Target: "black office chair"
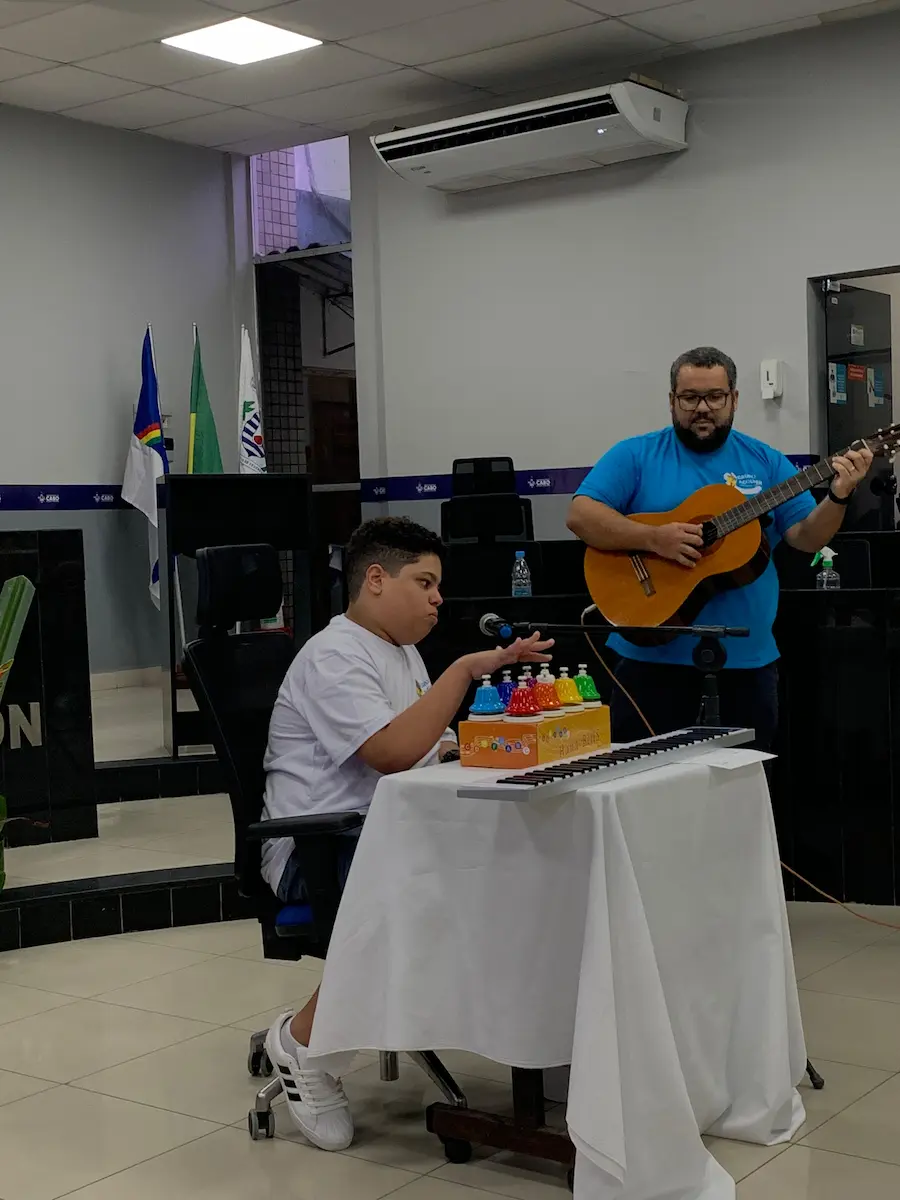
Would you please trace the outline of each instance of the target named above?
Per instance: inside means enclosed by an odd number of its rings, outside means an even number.
[[[451,495],[457,497],[506,493],[516,493],[516,477],[513,459],[508,456],[493,456],[461,459],[455,459],[452,464],[451,483]]]
[[[529,497],[521,497],[514,493],[458,496],[451,497],[441,503],[441,538],[447,544],[479,544],[513,543],[534,540],[532,505]]]
[[[184,669],[224,772],[233,814],[235,837],[235,871],[240,895],[250,900],[261,926],[264,958],[297,961],[304,955],[324,959],[340,902],[337,835],[363,825],[362,814],[351,813],[260,821],[265,785],[263,762],[271,714],[280,686],[296,652],[289,634],[269,631],[229,633],[236,624],[276,615],[282,600],[282,581],[277,550],[267,545],[209,547],[197,551],[199,636],[184,649]],[[274,837],[294,837],[309,898],[306,904],[284,906],[260,876],[262,841]],[[247,1121],[252,1139],[273,1138],[275,1129],[272,1105],[283,1089],[278,1076],[261,1087]],[[437,1056],[430,1052],[407,1052],[453,1106],[466,1107],[466,1098]],[[264,1048],[266,1030],[251,1035],[248,1066],[251,1076],[272,1076],[273,1069]],[[451,1139],[443,1143],[449,1161],[464,1162],[471,1156],[471,1144]],[[386,1082],[398,1078],[398,1054],[385,1052],[380,1055],[381,1076]]]

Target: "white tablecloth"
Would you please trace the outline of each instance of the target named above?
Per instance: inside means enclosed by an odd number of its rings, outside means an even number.
[[[577,1150],[576,1199],[589,1200],[733,1200],[735,1184],[703,1147],[699,1130],[764,1144],[787,1140],[805,1119],[796,1086],[804,1073],[805,1052],[773,822],[764,772],[758,761],[728,771],[697,758],[558,797],[515,802],[456,798],[464,768],[454,765],[410,772],[381,781],[365,825],[333,934],[310,1049],[325,1069],[341,1071],[341,1051],[461,1048],[513,1066],[548,1067],[572,1063],[567,1122]]]

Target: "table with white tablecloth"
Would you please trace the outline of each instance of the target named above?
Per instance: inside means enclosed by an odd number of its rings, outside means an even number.
[[[407,772],[381,781],[365,825],[332,936],[310,1050],[311,1058],[337,1072],[347,1050],[463,1049],[511,1066],[545,1068],[571,1063],[567,1122],[576,1151],[575,1200],[733,1200],[734,1183],[703,1146],[700,1131],[767,1145],[789,1139],[805,1118],[797,1090],[806,1058],[772,813],[764,770],[753,752],[734,749],[552,796],[509,801],[458,798],[456,789],[476,775],[457,764]]]

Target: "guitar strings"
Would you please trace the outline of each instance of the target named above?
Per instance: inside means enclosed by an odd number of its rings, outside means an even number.
[[[585,618],[589,612],[594,611],[596,606],[591,605],[582,612],[580,620],[585,638],[595,657],[610,678],[612,682],[624,695],[631,704],[651,736],[658,736],[634,698],[616,676],[601,654],[587,630]],[[782,860],[780,860],[781,867],[816,893],[857,919],[886,928],[900,931],[900,925],[880,920],[858,912],[845,903],[814,884]]]

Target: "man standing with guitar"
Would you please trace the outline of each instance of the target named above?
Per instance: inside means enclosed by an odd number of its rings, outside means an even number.
[[[869,470],[873,455],[865,443],[832,458],[821,478],[832,476],[828,496],[816,507],[805,482],[787,486],[776,507],[762,495],[795,476],[797,470],[784,454],[732,428],[738,403],[735,363],[713,347],[701,347],[682,354],[671,367],[670,427],[620,442],[603,456],[582,483],[570,508],[567,526],[590,547],[606,553],[596,556],[598,588],[590,587],[601,611],[615,624],[661,624],[648,614],[664,600],[666,582],[684,583],[687,596],[694,581],[685,574],[717,576],[711,582],[720,589],[700,609],[667,612],[662,623],[748,626],[750,638],[726,640],[727,666],[718,674],[722,724],[755,728],[759,747],[770,746],[777,726],[777,650],[772,631],[778,600],[778,579],[773,563],[765,558],[756,520],[748,516],[739,535],[726,513],[751,497],[760,497],[758,517],[772,510],[765,534],[771,547],[783,538],[795,549],[812,554],[823,547],[840,528],[850,495]],[[622,657],[616,674],[658,734],[696,722],[702,689],[701,673],[692,664],[693,639],[680,637],[655,645],[636,645],[615,634],[607,643]],[[618,687],[612,698],[613,737],[618,742],[647,736],[646,726]],[[653,515],[630,519],[635,514],[663,514],[683,504],[700,488],[723,484],[737,490],[733,504],[719,486],[699,495],[693,521]],[[611,582],[621,570],[621,594],[639,598],[634,610],[601,603],[597,593],[602,582]],[[729,573],[729,553],[737,564],[731,541],[755,539],[746,556],[758,564],[755,575],[746,566]],[[718,551],[722,565],[714,568]]]

